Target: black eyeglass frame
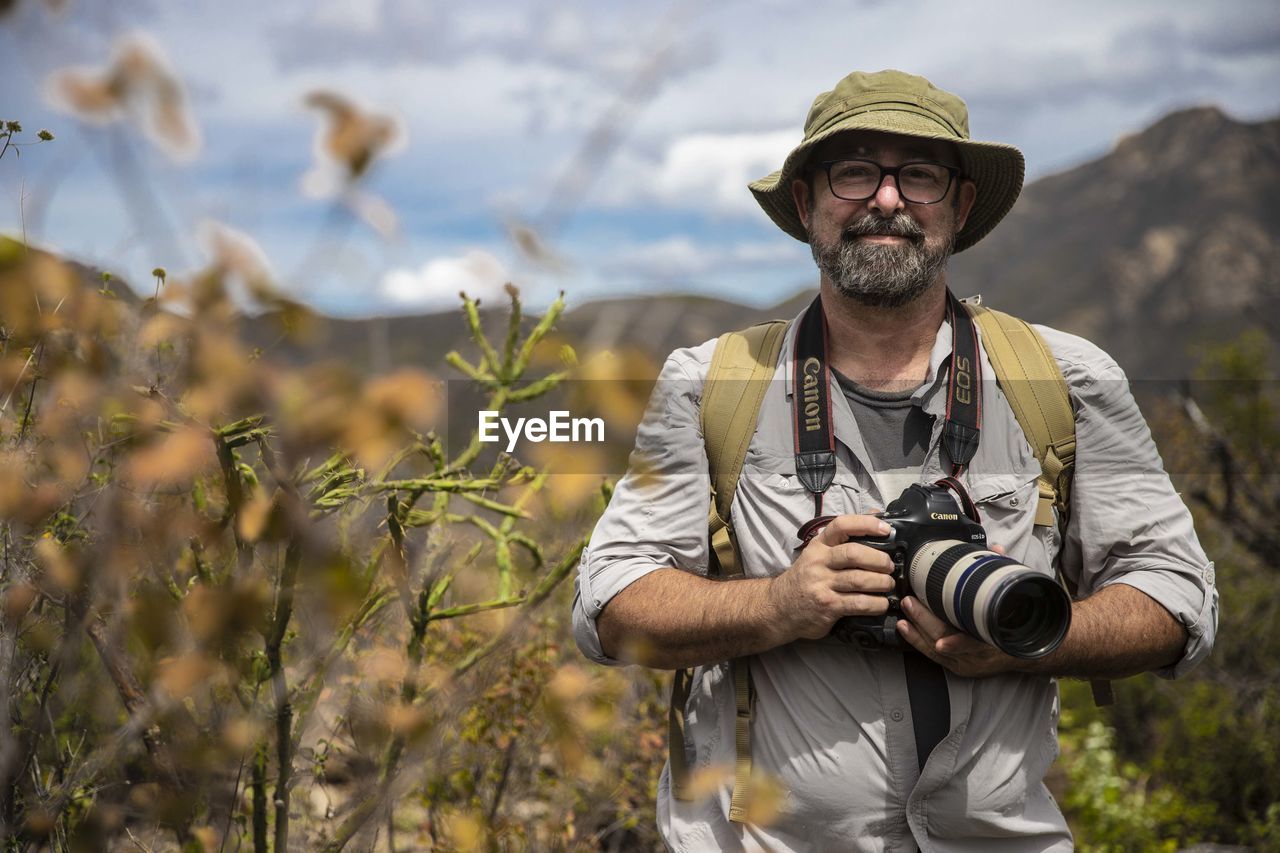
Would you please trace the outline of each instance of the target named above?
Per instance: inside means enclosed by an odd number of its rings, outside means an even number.
[[[834,197],[849,201],[864,201],[875,196],[887,175],[895,179],[895,187],[902,198],[909,203],[926,205],[939,203],[946,198],[957,177],[964,178],[961,168],[932,161],[918,160],[903,163],[893,167],[888,167],[866,158],[845,158],[823,161],[817,164],[825,170],[828,180],[828,187]],[[948,174],[948,182],[938,199],[931,202],[919,202],[907,197],[903,192],[899,175],[901,169],[920,165],[936,166],[946,170]],[[840,195],[835,191],[831,178],[831,169],[834,165],[846,162],[867,163],[879,169],[879,176],[872,193],[861,197],[853,198]]]

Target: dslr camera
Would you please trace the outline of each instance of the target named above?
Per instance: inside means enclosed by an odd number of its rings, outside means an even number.
[[[889,611],[883,616],[849,616],[836,621],[831,636],[867,649],[899,648],[904,645],[895,627],[902,614],[900,599],[912,594],[940,619],[1020,659],[1034,659],[1048,654],[1058,647],[1067,633],[1071,617],[1071,600],[1058,581],[987,548],[986,531],[976,519],[978,514],[959,483],[942,481],[932,486],[911,485],[878,516],[892,528],[885,537],[856,537],[851,540],[891,555],[894,565],[895,590],[889,594]],[[956,495],[963,496],[964,508]]]

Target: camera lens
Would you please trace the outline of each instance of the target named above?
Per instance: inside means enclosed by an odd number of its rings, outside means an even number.
[[[994,617],[993,644],[1012,655],[1023,658],[1035,658],[1047,654],[1060,644],[1070,623],[1070,603],[1061,587],[1051,579],[1036,573],[1009,580],[996,595],[991,607]]]
[[[1070,601],[1064,590],[1052,579],[1000,554],[954,539],[925,542],[910,558],[909,579],[913,592],[935,615],[1016,657],[1027,659],[1037,658],[1052,652],[1064,638],[1070,623]]]

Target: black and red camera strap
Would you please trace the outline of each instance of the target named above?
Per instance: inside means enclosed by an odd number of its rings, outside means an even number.
[[[833,482],[836,471],[835,441],[832,420],[828,330],[819,294],[806,311],[796,332],[793,365],[793,421],[795,464],[798,479],[814,497],[814,517],[798,530],[802,548],[835,516],[823,516],[823,495]],[[976,330],[970,315],[948,289],[946,310],[952,333],[945,420],[942,437],[943,448],[951,465],[951,476],[938,482],[956,493],[962,508],[975,521],[979,521],[976,507],[958,480],[977,451],[981,430],[981,371]],[[928,757],[950,730],[950,704],[945,671],[936,662],[908,648],[903,657],[919,769],[922,773]]]
[[[801,319],[795,338],[792,371],[793,387],[792,399],[795,466],[798,479],[815,498],[814,520],[801,528],[801,539],[806,542],[818,531],[810,526],[822,518],[823,495],[833,482],[836,471],[835,441],[832,414],[828,330],[820,294],[810,305]],[[981,371],[976,330],[972,318],[954,294],[947,290],[947,318],[952,330],[952,350],[949,360],[947,406],[942,438],[943,447],[950,462],[952,478],[959,478],[977,451],[981,430]]]

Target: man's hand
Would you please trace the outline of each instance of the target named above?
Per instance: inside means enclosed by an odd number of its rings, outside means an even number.
[[[898,632],[904,640],[923,654],[957,675],[978,678],[1014,671],[1018,666],[1018,660],[987,643],[951,626],[935,615],[914,597],[906,597],[901,605],[907,618],[897,622]]]
[[[902,609],[907,618],[899,621],[897,627],[900,636],[916,649],[945,668],[960,676],[978,678],[1014,671],[1019,661],[995,647],[952,626],[934,614],[916,598],[909,596],[902,601]],[[1005,555],[1004,546],[994,545],[991,549]]]
[[[769,599],[781,631],[780,643],[799,638],[818,639],[825,636],[839,618],[851,615],[882,615],[888,610],[887,594],[893,590],[892,561],[889,555],[855,542],[846,541],[853,537],[881,537],[891,532],[888,525],[872,515],[841,515],[832,520],[803,550],[793,564],[783,573],[771,579]]]

